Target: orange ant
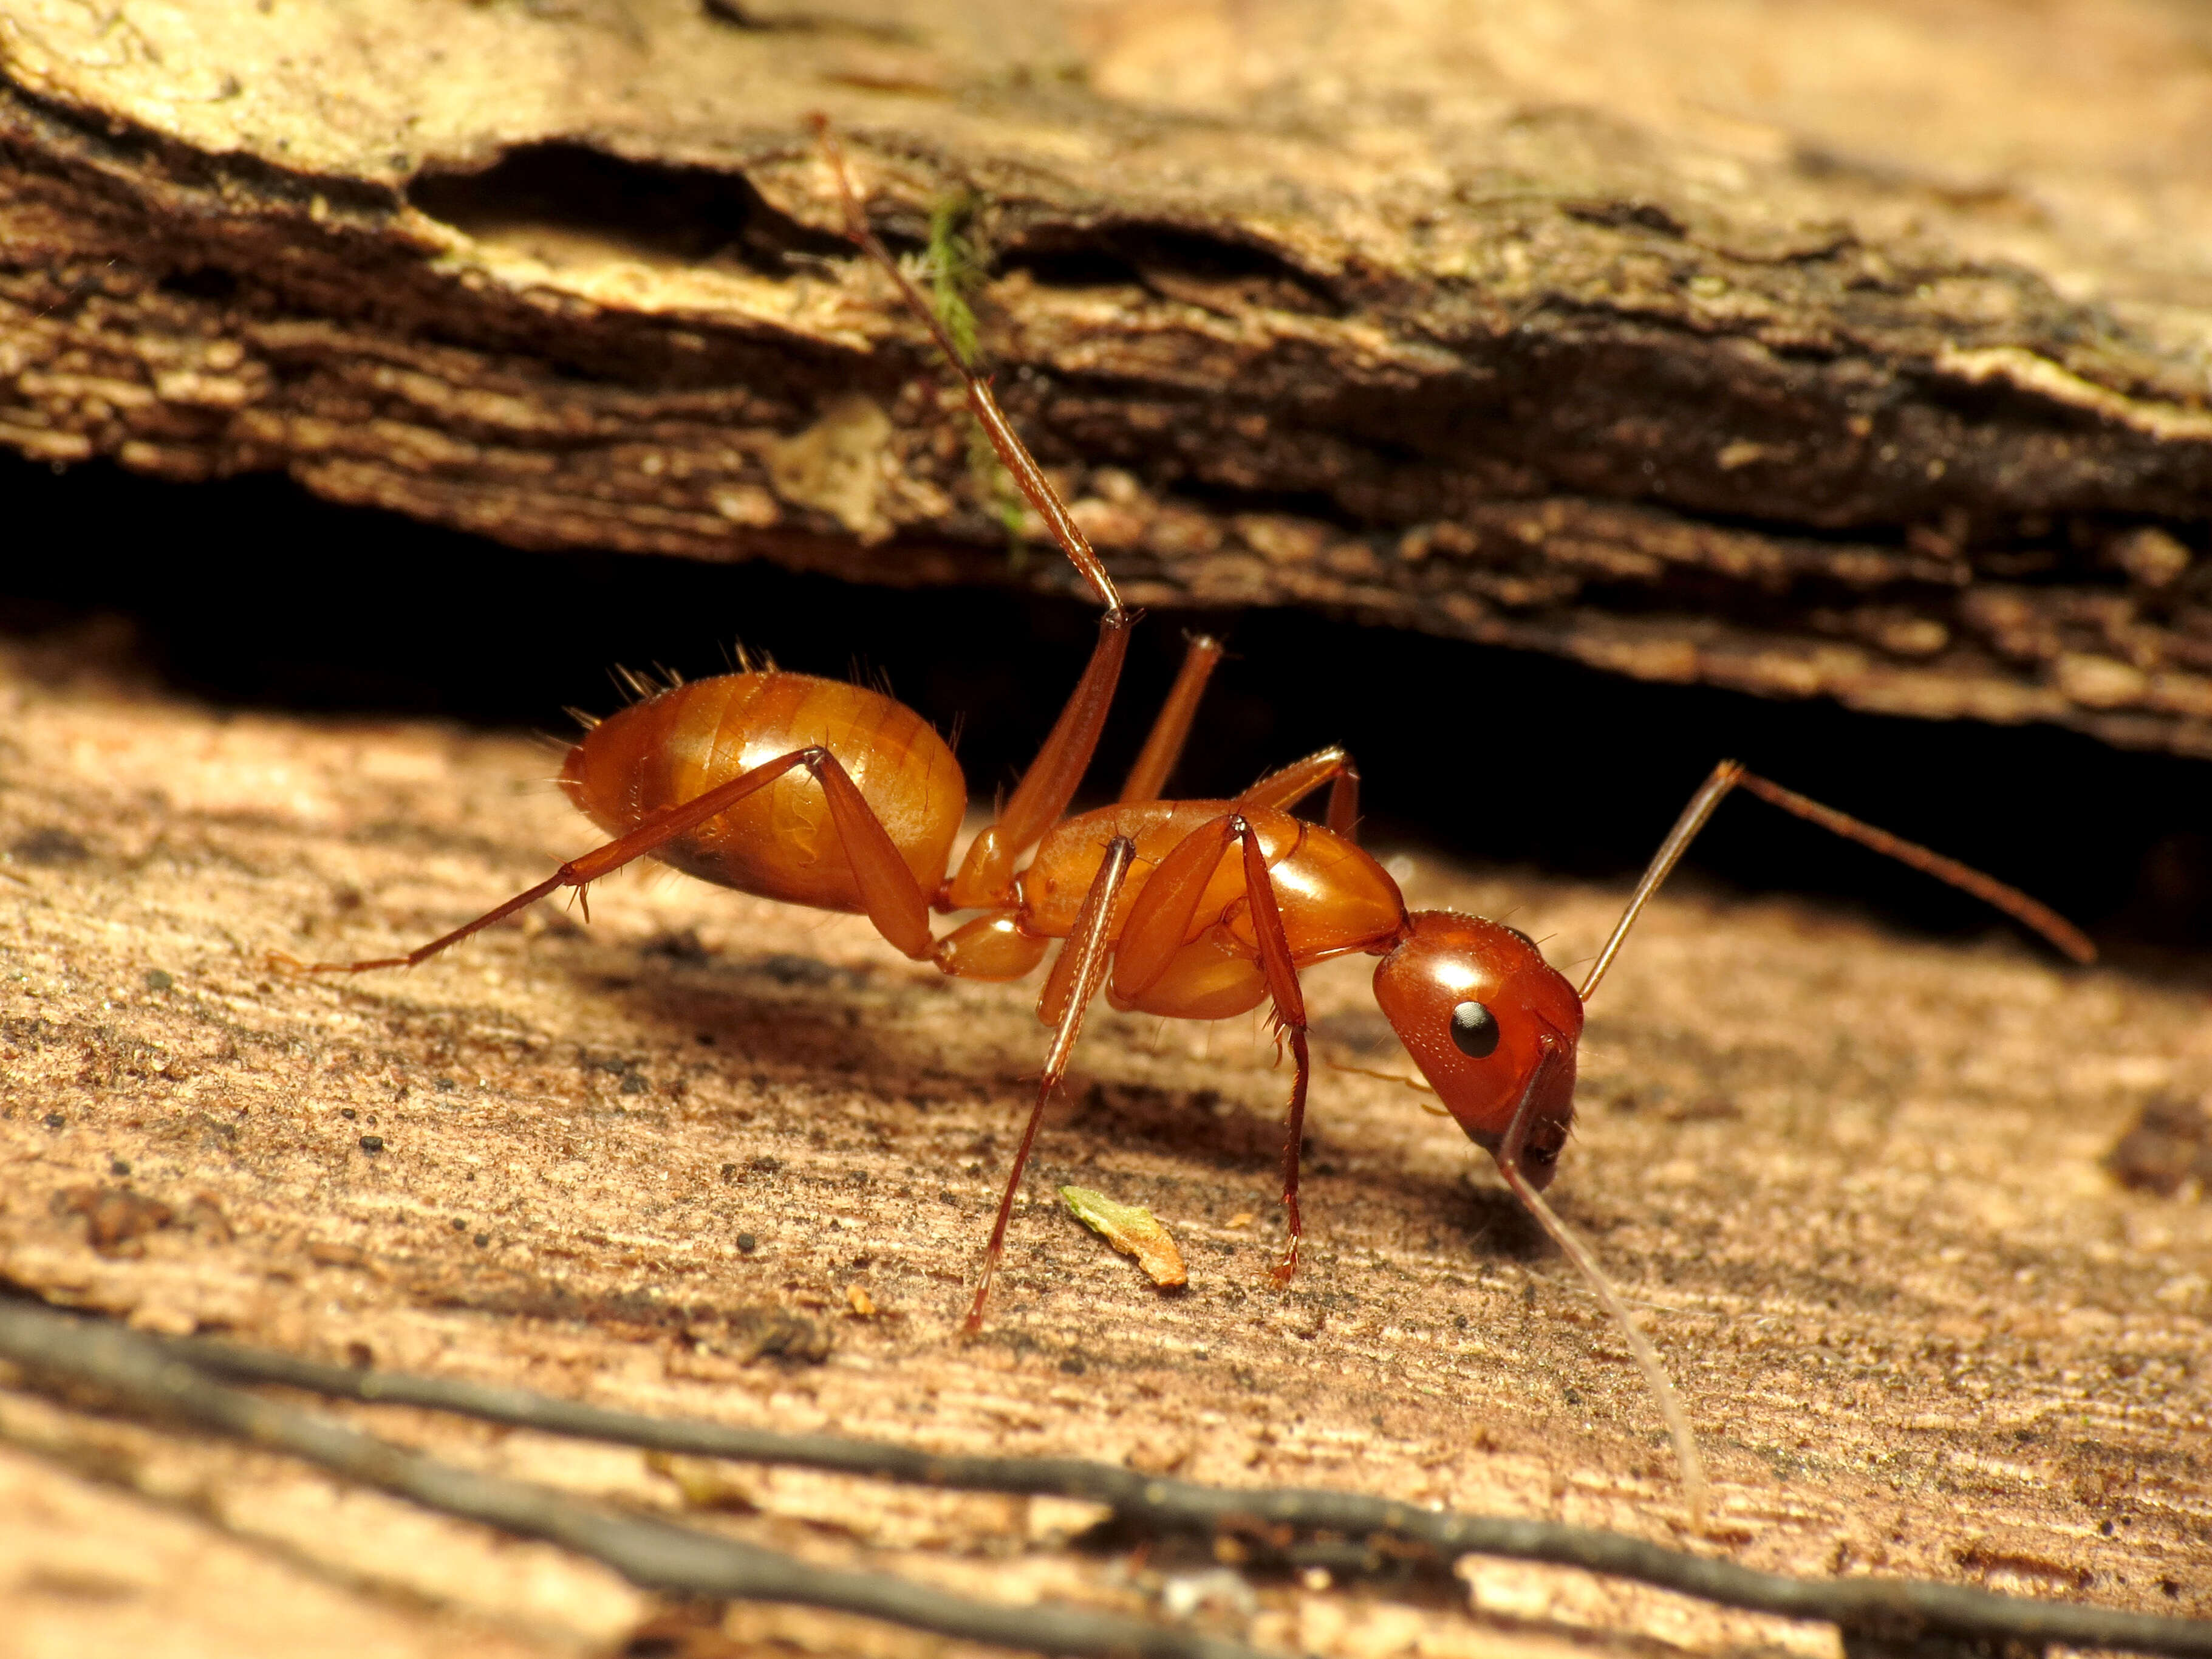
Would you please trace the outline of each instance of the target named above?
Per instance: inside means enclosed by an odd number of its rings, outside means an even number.
[[[1702,1525],[1705,1481],[1693,1437],[1657,1358],[1586,1248],[1542,1199],[1573,1122],[1577,1051],[1585,1008],[1632,924],[1723,797],[1737,787],[1985,899],[2085,963],[2094,949],[2070,924],[2020,891],[1723,762],[1691,802],[1654,858],[1579,990],[1548,964],[1529,938],[1503,924],[1447,911],[1408,912],[1395,881],[1354,841],[1359,775],[1346,751],[1333,746],[1263,778],[1231,800],[1161,799],[1221,647],[1194,638],[1182,669],[1115,805],[1065,817],[1112,704],[1134,617],[1062,500],[924,298],[870,228],[827,127],[820,134],[853,241],[890,276],[965,385],[968,404],[1017,484],[1103,608],[1097,641],[1077,687],[1012,795],[948,878],[949,857],[966,809],[965,781],[948,746],[920,716],[879,691],[768,667],[669,687],[597,723],[568,750],[560,782],[577,807],[615,838],[471,921],[401,957],[289,965],[313,973],[412,966],[565,886],[577,890],[647,854],[711,883],[775,900],[865,915],[902,953],[957,977],[1011,981],[1038,967],[1054,939],[1064,940],[1036,1006],[1054,1036],[994,1219],[966,1328],[978,1328],[1040,1120],[1100,988],[1117,1008],[1186,1019],[1224,1019],[1267,1002],[1295,1064],[1281,1160],[1287,1240],[1273,1276],[1287,1282],[1298,1263],[1300,1151],[1310,1069],[1300,969],[1352,952],[1376,955],[1375,998],[1444,1109],[1494,1159],[1506,1183],[1586,1276],[1629,1341],[1676,1443],[1693,1525]],[[1324,824],[1291,812],[1327,784]],[[983,913],[936,938],[930,912]]]

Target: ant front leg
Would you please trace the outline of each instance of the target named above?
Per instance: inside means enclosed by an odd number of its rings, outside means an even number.
[[[984,1308],[1000,1260],[1012,1210],[1047,1103],[1061,1079],[1090,1005],[1102,983],[1113,945],[1111,926],[1115,901],[1133,859],[1134,842],[1119,836],[1109,844],[1067,939],[1048,976],[1038,1008],[1054,1021],[1055,1028],[1034,1103],[1015,1154],[988,1242],[981,1279],[964,1327],[970,1333],[980,1328]]]
[[[1290,1047],[1296,1065],[1281,1163],[1287,1234],[1284,1255],[1273,1273],[1278,1285],[1285,1283],[1295,1274],[1303,1231],[1299,1190],[1304,1119],[1310,1079],[1306,1012],[1297,969],[1258,830],[1242,811],[1231,811],[1197,827],[1176,845],[1154,867],[1123,927],[1115,957],[1114,992],[1126,1004],[1133,1003],[1159,982],[1179,952],[1202,931],[1199,910],[1232,842],[1239,844],[1245,896],[1255,935],[1261,975],[1272,1003],[1275,1026]]]

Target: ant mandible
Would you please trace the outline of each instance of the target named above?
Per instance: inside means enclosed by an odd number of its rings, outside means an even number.
[[[870,228],[826,123],[817,126],[852,240],[890,276],[964,383],[969,405],[1020,490],[1103,608],[1093,653],[1055,725],[1003,809],[948,878],[951,849],[965,813],[966,784],[949,747],[919,715],[877,690],[765,667],[665,688],[593,725],[568,751],[560,781],[574,805],[615,838],[468,923],[399,957],[288,965],[312,973],[411,967],[563,887],[578,890],[644,855],[709,882],[771,899],[865,915],[896,949],[952,976],[1005,981],[1027,975],[1063,939],[1036,1006],[1054,1036],[994,1222],[966,1328],[978,1328],[1040,1120],[1101,987],[1115,1006],[1176,1018],[1220,1020],[1267,1002],[1295,1063],[1280,1164],[1287,1238],[1273,1278],[1287,1282],[1298,1263],[1300,1150],[1310,1070],[1300,969],[1350,952],[1374,955],[1376,1000],[1442,1103],[1594,1285],[1642,1365],[1674,1437],[1694,1525],[1702,1523],[1705,1480],[1692,1436],[1656,1355],[1586,1248],[1542,1199],[1573,1123],[1577,1051],[1585,1007],[1637,916],[1724,796],[1736,787],[1982,897],[2085,963],[2094,951],[2076,928],[2021,892],[1723,761],[1659,848],[1579,989],[1552,968],[1528,938],[1504,924],[1448,911],[1408,912],[1395,881],[1355,841],[1359,775],[1346,751],[1333,746],[1263,778],[1231,800],[1161,799],[1221,647],[1197,637],[1115,805],[1063,817],[1093,757],[1136,619],[1060,497],[923,296]],[[1324,784],[1329,791],[1323,824],[1291,815]],[[929,913],[983,913],[935,938]]]

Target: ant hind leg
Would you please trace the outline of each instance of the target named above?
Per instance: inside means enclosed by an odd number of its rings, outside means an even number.
[[[978,836],[942,895],[941,908],[1001,908],[1012,902],[1015,862],[1063,815],[1090,764],[1118,684],[1134,612],[1124,605],[1109,573],[1054,485],[1008,421],[988,380],[969,363],[927,300],[870,227],[839,148],[824,118],[817,119],[817,132],[842,202],[848,238],[887,273],[963,384],[970,410],[1015,483],[1104,611],[1091,659],[1061,714],[996,821]]]
[[[627,833],[563,865],[551,876],[464,925],[402,956],[350,962],[303,963],[283,953],[270,952],[270,963],[283,971],[309,974],[348,973],[414,966],[563,888],[574,889],[580,900],[587,885],[700,827],[796,768],[805,768],[824,790],[832,821],[855,878],[866,913],[886,939],[912,958],[926,958],[933,951],[926,897],[889,835],[837,759],[825,749],[815,747],[790,752],[719,784],[690,800],[662,809]]]
[[[303,963],[282,952],[270,952],[270,964],[284,971],[309,974],[355,973],[396,967],[410,968],[567,886],[582,893],[588,884],[619,869],[726,811],[807,760],[807,750],[781,757],[714,787],[694,799],[655,813],[628,833],[561,866],[553,875],[456,929],[402,956],[350,962]]]

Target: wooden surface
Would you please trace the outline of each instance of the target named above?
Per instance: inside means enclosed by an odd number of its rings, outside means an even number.
[[[857,921],[787,910],[672,877],[603,884],[590,927],[544,906],[430,967],[333,985],[270,975],[264,952],[379,953],[427,939],[590,843],[531,743],[427,725],[317,723],[191,707],[137,684],[112,638],[11,648],[0,678],[0,1280],[157,1331],[213,1330],[304,1353],[536,1386],[568,1397],[788,1429],[830,1428],[948,1448],[1085,1454],[1228,1483],[1320,1484],[1683,1538],[1674,1470],[1651,1406],[1615,1334],[1455,1128],[1392,1085],[1323,1070],[1310,1126],[1307,1265],[1286,1293],[1268,1286],[1282,1074],[1249,1022],[1178,1027],[1099,1012],[1044,1134],[988,1332],[967,1343],[955,1331],[1042,1040],[1026,988],[953,984],[896,956]],[[2003,933],[1968,947],[1906,940],[1799,902],[1726,903],[1684,890],[1656,906],[1592,1009],[1577,1134],[1553,1194],[1644,1312],[1689,1403],[1718,1481],[1713,1552],[1797,1572],[1886,1571],[2146,1608],[2210,1614],[2212,1206],[2123,1188],[2101,1162],[2146,1102],[2212,1088],[2203,990],[2060,965]],[[0,1395],[0,1595],[22,1656],[178,1653],[398,1655],[609,1653],[654,1611],[608,1574],[355,1493],[278,1461]],[[1476,1565],[1462,1597],[1212,1579],[1224,1626],[1285,1652],[1833,1654],[1832,1635],[1542,1569]],[[732,1468],[690,1480],[691,1496],[759,1512],[697,1517],[825,1559],[870,1564],[987,1594],[1154,1609],[1207,1560],[1071,1554],[1084,1511]],[[1391,853],[1413,901],[1508,916],[1571,964],[1596,947],[1621,893]],[[685,1489],[626,1454],[390,1413],[379,1426],[464,1461],[672,1511]],[[1052,1203],[1067,1181],[1149,1205],[1179,1237],[1192,1283],[1167,1294]],[[942,1647],[822,1617],[738,1608],[716,1652],[919,1654]],[[1324,1058],[1401,1067],[1354,960],[1308,976]],[[798,1355],[753,1356],[772,1328]]]
[[[2212,754],[2212,618],[2204,559],[2212,467],[2212,192],[2191,159],[2212,148],[2212,21],[2168,0],[910,0],[350,3],[12,0],[0,9],[0,442],[62,464],[102,457],[176,479],[282,469],[314,491],[532,545],[757,558],[896,583],[1066,580],[1048,557],[1011,568],[993,495],[912,320],[849,255],[804,116],[827,111],[856,151],[879,223],[914,246],[933,208],[963,202],[993,267],[978,308],[1007,401],[1140,603],[1297,605],[1573,658],[1613,672],[1934,717],[2057,721],[2124,744]]]

